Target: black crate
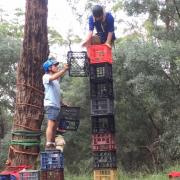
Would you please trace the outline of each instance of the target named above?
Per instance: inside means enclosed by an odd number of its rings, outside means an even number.
[[[116,152],[114,151],[115,152],[111,151],[107,151],[103,152],[94,152],[93,155],[93,165],[94,169],[105,168],[115,168],[117,167]]]
[[[59,122],[59,129],[70,130],[72,130],[76,131],[78,129],[80,122],[79,118],[80,114],[80,107],[74,107],[66,106],[62,106],[60,111]]]
[[[91,80],[90,82],[90,86],[91,98],[108,97],[112,98],[114,97],[113,90],[113,81],[109,80],[107,80],[99,81],[99,82]]]
[[[93,80],[99,81],[107,79],[110,80],[112,80],[112,64],[106,63],[100,63],[98,64],[91,64],[89,70],[90,79]]]
[[[69,76],[74,77],[87,77],[89,74],[89,64],[88,59],[87,52],[83,51],[81,52],[77,52],[69,51],[67,55],[67,62],[69,65]]]
[[[75,121],[69,120],[60,119],[58,129],[59,127],[59,130],[76,131],[77,131],[78,127],[79,127],[80,121],[78,120]]]
[[[64,169],[64,156],[62,152],[58,150],[54,150],[56,151],[49,151],[41,152],[40,155],[41,170],[49,170],[60,169]]]
[[[91,101],[91,115],[95,115],[93,116],[100,115],[104,115],[113,114],[114,112],[114,100],[110,98],[92,98]]]
[[[92,126],[92,132],[93,134],[100,133],[115,133],[115,124],[114,115],[103,115],[101,116],[91,116]]]

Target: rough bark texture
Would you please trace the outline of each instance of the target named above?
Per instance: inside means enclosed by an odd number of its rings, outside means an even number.
[[[43,118],[43,96],[44,98],[43,89],[42,78],[43,72],[42,65],[43,61],[47,58],[49,52],[48,48],[47,29],[47,0],[26,0],[26,11],[25,18],[24,37],[23,44],[22,53],[20,61],[18,65],[17,74],[17,82],[16,101],[16,105],[12,132],[20,130],[25,131],[29,130],[31,134],[36,133],[40,131]],[[26,146],[22,145],[12,144],[9,150],[9,160],[13,166],[18,165],[27,164],[34,165],[38,155],[39,151],[39,145],[30,146]],[[17,141],[22,140],[32,140],[37,141],[41,139],[39,135],[31,137],[25,136],[27,135],[12,135],[12,141],[15,140]]]

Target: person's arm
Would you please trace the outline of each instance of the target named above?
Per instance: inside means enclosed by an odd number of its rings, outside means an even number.
[[[109,32],[107,38],[106,42],[104,43],[108,46],[111,47],[112,38],[113,34],[112,32]]]
[[[89,32],[86,38],[83,42],[82,45],[83,47],[87,46],[87,43],[88,45],[92,37],[93,33],[93,31],[89,31]]]
[[[112,39],[114,31],[114,17],[110,14],[109,13],[107,20],[107,24],[108,32],[107,39],[105,43],[107,45],[110,47],[111,47]]]
[[[58,72],[51,75],[50,75],[49,79],[50,81],[60,78],[58,77],[62,77],[68,69],[68,67],[69,69],[68,64],[65,64],[63,69]]]
[[[89,32],[85,40],[83,41],[82,46],[84,47],[88,45],[89,43],[90,45],[90,41],[92,37],[94,28],[94,21],[93,16],[90,16],[89,19]]]

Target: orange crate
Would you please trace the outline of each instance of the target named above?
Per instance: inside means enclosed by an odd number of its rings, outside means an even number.
[[[99,45],[92,45],[88,47],[88,56],[90,60],[90,64],[104,63],[106,62],[112,64],[112,49],[107,46],[103,44]]]
[[[117,180],[118,178],[117,179],[118,174],[117,176],[118,172],[117,174],[117,169],[102,169],[100,170],[94,170],[94,180]]]

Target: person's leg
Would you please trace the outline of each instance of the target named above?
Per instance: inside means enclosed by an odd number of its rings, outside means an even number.
[[[46,142],[53,142],[54,143],[55,142],[55,138],[57,126],[57,121],[53,120],[48,120],[48,122],[46,132]]]

